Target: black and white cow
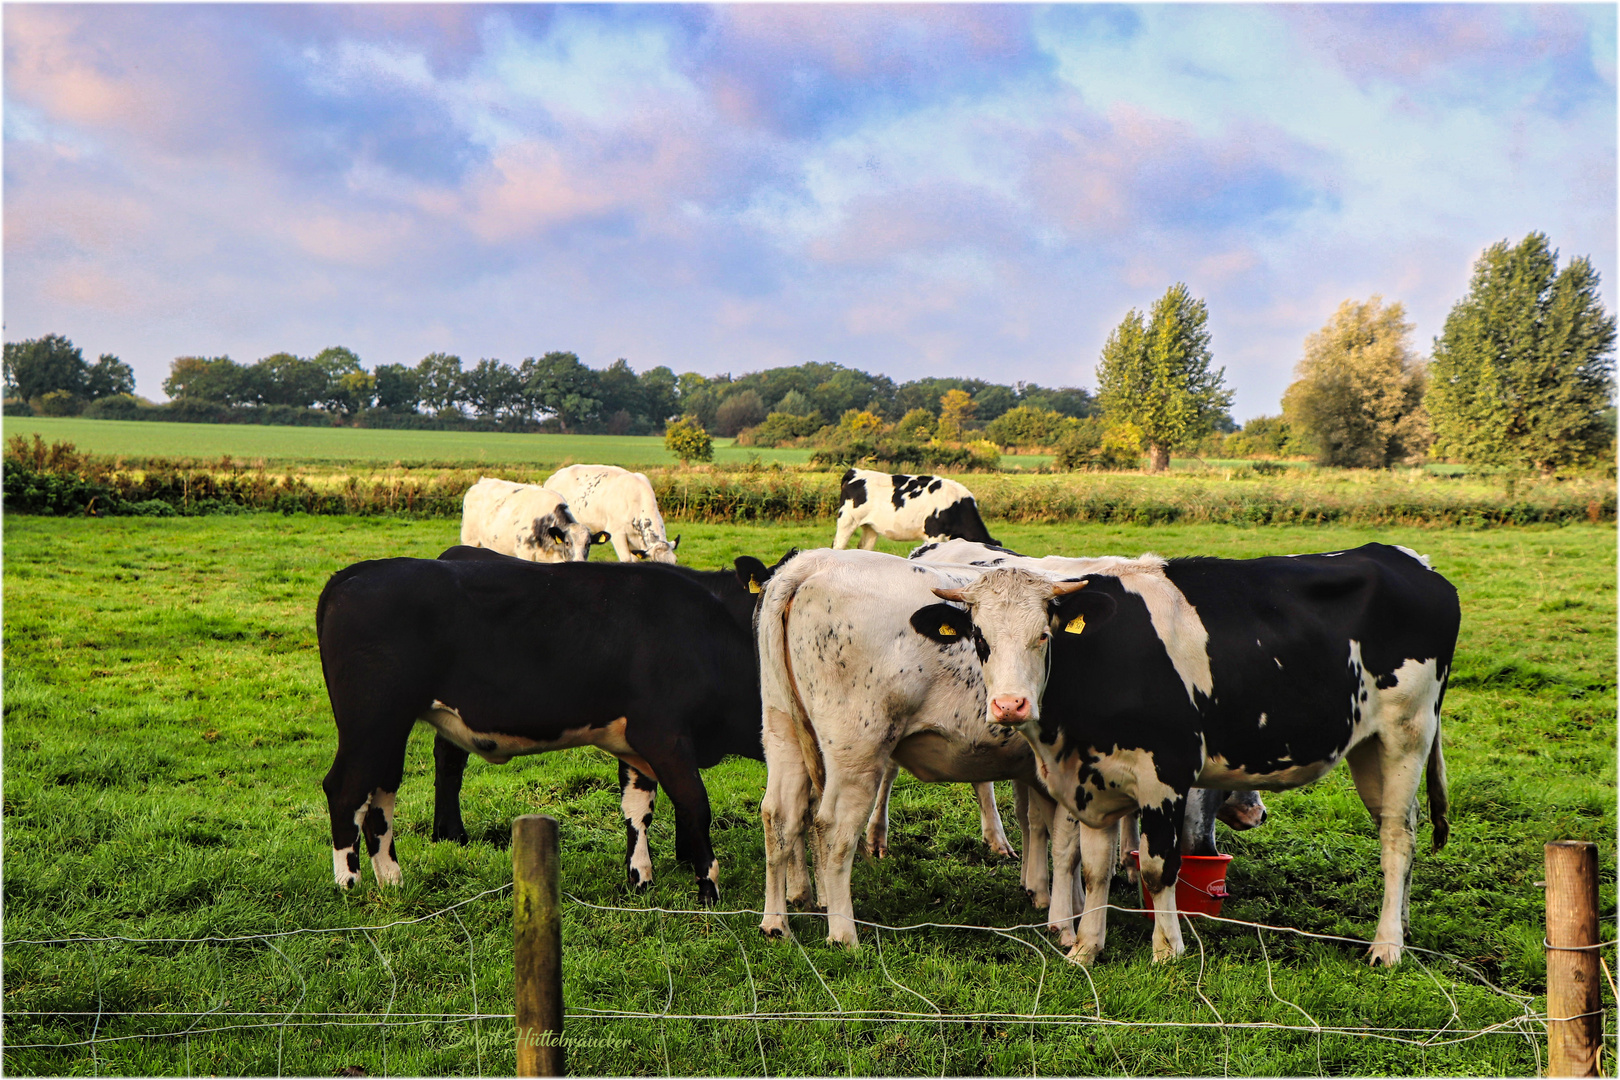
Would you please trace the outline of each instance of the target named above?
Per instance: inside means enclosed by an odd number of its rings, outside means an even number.
[[[464,494],[461,543],[536,562],[586,561],[590,545],[609,542],[608,532],[593,532],[573,516],[566,499],[559,493],[541,486],[483,477]]]
[[[967,606],[982,657],[991,721],[1020,731],[1035,751],[1047,789],[1081,819],[1086,905],[1073,958],[1090,963],[1105,945],[1107,884],[1113,868],[1111,827],[1125,814],[1140,812],[1144,845],[1140,869],[1155,905],[1154,957],[1166,960],[1184,951],[1174,899],[1185,803],[1193,786],[1277,790],[1307,785],[1346,759],[1360,797],[1378,825],[1384,883],[1382,910],[1368,958],[1391,966],[1400,960],[1408,916],[1418,789],[1425,772],[1436,850],[1450,833],[1439,717],[1461,617],[1456,590],[1419,555],[1404,548],[1370,544],[1345,552],[1250,559],[1029,559],[988,551],[985,575],[961,588],[935,590],[941,598]]]
[[[1015,780],[1028,785],[1020,794],[1020,823],[1024,828],[1023,884],[1039,907],[1046,896],[1046,840],[1049,827],[1054,856],[1048,922],[1069,943],[1073,941],[1078,822],[1055,808],[1035,779],[1035,758],[1013,730],[985,721],[985,691],[967,617],[959,608],[936,601],[931,589],[964,585],[981,574],[976,568],[925,566],[876,552],[820,550],[803,553],[770,580],[757,615],[767,783],[762,808],[766,845],[766,896],[762,930],[771,937],[788,935],[788,905],[812,898],[804,861],[804,829],[813,806],[817,896],[827,910],[829,941],[857,944],[849,876],[858,840],[876,811],[895,763],[928,782]]]
[[[732,754],[760,758],[758,670],[752,634],[710,590],[675,568],[653,563],[526,563],[515,559],[473,558],[433,560],[401,558],[358,563],[334,574],[320,596],[316,617],[323,671],[338,731],[337,756],[323,783],[330,809],[335,879],[345,889],[360,880],[358,837],[363,831],[378,882],[396,884],[402,879],[394,847],[393,816],[410,730],[417,721],[429,724],[447,743],[498,765],[517,755],[595,745],[664,787],[676,809],[676,855],[695,869],[699,903],[712,904],[718,897],[718,867],[709,840],[709,802],[699,771]]]
[[[655,778],[643,774],[621,759],[618,764],[621,810],[626,830],[626,878],[631,891],[644,891],[654,880],[649,834],[659,787]],[[768,567],[752,556],[737,557],[732,570],[704,571],[674,564],[679,573],[700,585],[723,604],[740,630],[752,637],[754,612],[760,592],[776,570],[798,553],[791,548],[775,566]],[[432,839],[468,843],[468,838],[461,814],[460,793],[469,751],[438,734],[435,738],[435,808]],[[508,558],[483,548],[455,546],[440,554],[440,560],[500,560]],[[740,750],[739,754],[760,760],[760,755]]]
[[[834,549],[843,549],[857,530],[861,531],[860,549],[874,549],[878,536],[900,541],[954,538],[994,544],[981,518],[973,496],[964,485],[950,479],[928,475],[891,474],[851,468],[843,475]]]

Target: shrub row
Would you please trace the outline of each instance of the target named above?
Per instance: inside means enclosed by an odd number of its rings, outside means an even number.
[[[1586,481],[1530,484],[1511,493],[1460,491],[1448,484],[1304,484],[1278,480],[1162,480],[1091,475],[1026,481],[989,475],[970,480],[986,519],[1030,523],[1431,525],[1473,527],[1615,521],[1616,499],[1612,482]],[[62,515],[191,514],[264,510],[292,513],[456,517],[464,492],[484,474],[538,484],[547,470],[442,469],[431,475],[403,473],[309,479],[246,468],[223,461],[212,467],[186,462],[147,461],[141,470],[124,469],[114,460],[76,452],[69,443],[46,446],[36,435],[32,444],[18,436],[8,441],[3,479],[4,507],[9,512]],[[766,469],[735,473],[670,469],[648,471],[661,507],[670,519],[716,523],[831,520],[838,510],[839,487],[837,474]]]

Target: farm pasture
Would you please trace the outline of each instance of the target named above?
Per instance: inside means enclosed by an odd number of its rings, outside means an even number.
[[[334,890],[321,782],[335,739],[314,645],[313,602],[329,573],[360,558],[435,554],[456,541],[456,521],[251,514],[210,518],[4,519],[4,1036],[7,1073],[329,1074],[353,1064],[373,1075],[511,1072],[510,1022],[372,1027],[381,1013],[511,1012],[510,896],[503,891],[416,926],[245,943],[39,947],[16,941],[70,936],[193,937],[377,925],[427,915],[510,881],[510,818],[550,812],[562,821],[564,892],[591,905],[688,908],[691,881],[676,868],[667,800],[653,829],[657,882],[647,896],[626,897],[614,764],[593,750],[469,766],[463,801],[471,845],[432,844],[431,731],[413,735],[398,806],[403,888]],[[1443,962],[1369,970],[1358,948],[1199,922],[1182,963],[1150,965],[1147,920],[1115,914],[1105,957],[1088,974],[1013,938],[963,928],[881,932],[856,954],[827,947],[812,916],[795,916],[799,943],[760,939],[755,916],[603,912],[569,904],[564,929],[569,1034],[599,1043],[569,1051],[578,1073],[806,1073],[1533,1074],[1539,1062],[1528,1040],[1510,1033],[1425,1048],[1347,1035],[1169,1026],[1074,1027],[1021,1023],[587,1019],[585,1009],[738,1015],[758,1010],[1028,1013],[1079,1015],[1170,1026],[1228,1021],[1306,1024],[1291,1001],[1326,1026],[1474,1030],[1522,1011]],[[1541,844],[1562,837],[1600,843],[1604,910],[1615,905],[1615,540],[1612,526],[1480,530],[1011,525],[990,523],[1002,542],[1036,555],[1058,552],[1241,556],[1341,549],[1375,539],[1423,550],[1461,591],[1465,622],[1443,722],[1451,784],[1452,841],[1432,855],[1423,826],[1413,885],[1411,944],[1466,959],[1496,984],[1543,1007]],[[1376,837],[1344,769],[1309,788],[1267,797],[1268,824],[1221,840],[1234,857],[1226,915],[1326,934],[1369,937],[1379,901]],[[1005,926],[1037,921],[1018,887],[1017,867],[987,858],[968,787],[919,785],[904,777],[896,789],[888,861],[855,865],[857,915],[883,924],[944,923]],[[732,759],[708,773],[724,911],[761,903],[760,764]],[[682,562],[705,568],[830,542],[831,522],[751,527],[683,522]],[[354,1013],[353,1026],[301,1026],[115,1042],[55,1051],[17,1046],[178,1030],[188,1023],[99,1012],[288,1011]],[[26,1010],[90,1013],[70,1020],[28,1018]],[[1121,882],[1112,902],[1136,905]]]

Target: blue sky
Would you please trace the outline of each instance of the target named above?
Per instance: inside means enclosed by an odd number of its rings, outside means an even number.
[[[239,361],[346,344],[370,366],[451,350],[471,363],[573,349],[589,364],[739,373],[807,360],[834,361],[904,379],[943,374],[1093,387],[1096,358],[1111,328],[1179,281],[1208,302],[1214,355],[1236,393],[1235,418],[1275,412],[1305,339],[1347,298],[1402,301],[1425,355],[1485,245],[1540,229],[1564,255],[1592,258],[1614,310],[1616,227],[1615,5],[732,5],[521,6],[8,4],[4,18],[4,319],[8,342],[54,332],[133,364],[142,394],[155,398],[173,357],[228,354]]]

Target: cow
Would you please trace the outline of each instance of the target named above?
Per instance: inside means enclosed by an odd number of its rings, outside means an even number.
[[[621,759],[618,763],[621,808],[626,830],[626,879],[631,892],[644,892],[654,880],[649,835],[658,787],[656,779],[641,773]],[[791,548],[775,566],[769,567],[753,556],[739,556],[730,570],[704,571],[678,565],[673,568],[707,590],[724,605],[738,628],[752,639],[754,608],[764,585],[778,568],[798,553]],[[461,814],[460,793],[469,751],[439,734],[434,739],[435,775],[435,810],[431,838],[465,844],[469,839]],[[455,545],[437,556],[442,560],[501,560],[509,558],[483,549]],[[758,760],[758,755],[743,753]]]
[[[1439,717],[1461,618],[1456,589],[1420,555],[1406,548],[1369,543],[1355,550],[1240,560],[1193,558],[1024,559],[1007,552],[988,552],[982,577],[962,587],[936,589],[939,598],[966,606],[981,653],[990,721],[1020,732],[1039,758],[1039,775],[1055,799],[1080,818],[1086,908],[1071,959],[1090,964],[1105,946],[1107,888],[1113,867],[1111,827],[1127,814],[1141,814],[1141,871],[1155,909],[1153,956],[1166,961],[1185,951],[1174,902],[1185,805],[1192,787],[1279,790],[1308,785],[1345,759],[1359,794],[1378,828],[1384,884],[1380,918],[1367,956],[1374,965],[1395,966],[1401,957],[1408,918],[1418,788],[1424,770],[1436,851],[1450,834]],[[963,545],[940,545],[937,557],[960,559]]]
[[[600,530],[608,534],[619,561],[646,560],[675,564],[680,537],[670,541],[650,483],[645,475],[611,465],[581,464],[567,466],[555,472],[545,481],[545,485],[563,496],[578,519],[593,531]]]
[[[1195,787],[1189,793],[1179,838],[1179,851],[1182,856],[1212,856],[1220,854],[1216,840],[1215,824],[1222,821],[1235,831],[1244,831],[1264,823],[1267,812],[1259,793],[1251,790],[1228,791]],[[1120,820],[1117,866],[1134,885],[1138,879],[1138,870],[1127,856],[1141,846],[1137,814],[1127,814]]]
[[[590,545],[607,542],[608,534],[591,531],[574,517],[564,496],[545,487],[483,477],[464,494],[461,544],[472,547],[481,547],[529,561],[551,563],[588,560]]]
[[[861,831],[872,817],[892,762],[901,764],[924,782],[1018,780],[1029,786],[1019,797],[1031,812],[1019,816],[1025,830],[1023,882],[1038,904],[1046,892],[1043,819],[1050,822],[1054,862],[1048,923],[1071,943],[1078,823],[1059,813],[1035,781],[1035,758],[1012,730],[985,721],[984,688],[967,618],[960,608],[937,602],[930,589],[963,585],[981,572],[972,568],[926,566],[876,552],[819,550],[803,553],[771,578],[757,613],[767,786],[761,810],[766,842],[766,897],[761,929],[768,937],[788,936],[787,906],[811,899],[803,858],[804,828],[814,792],[817,894],[828,914],[828,941],[858,944],[850,892],[851,866]]]
[[[439,560],[400,558],[357,563],[331,576],[315,611],[322,668],[338,732],[337,753],[323,784],[329,805],[335,881],[345,889],[361,880],[357,838],[363,833],[378,882],[397,885],[402,877],[394,845],[394,812],[409,733],[416,722],[426,723],[452,745],[499,765],[518,755],[589,745],[599,747],[665,788],[676,811],[676,855],[693,866],[700,905],[717,901],[719,872],[709,837],[710,810],[700,771],[730,754],[761,758],[758,673],[752,636],[710,590],[679,571],[660,564],[531,564],[514,559],[474,558]]]
[[[980,516],[974,497],[962,484],[949,479],[927,475],[892,474],[851,468],[841,477],[841,498],[833,549],[844,549],[857,529],[861,532],[860,549],[873,550],[879,535],[898,541],[958,538],[988,544],[995,544]]]

